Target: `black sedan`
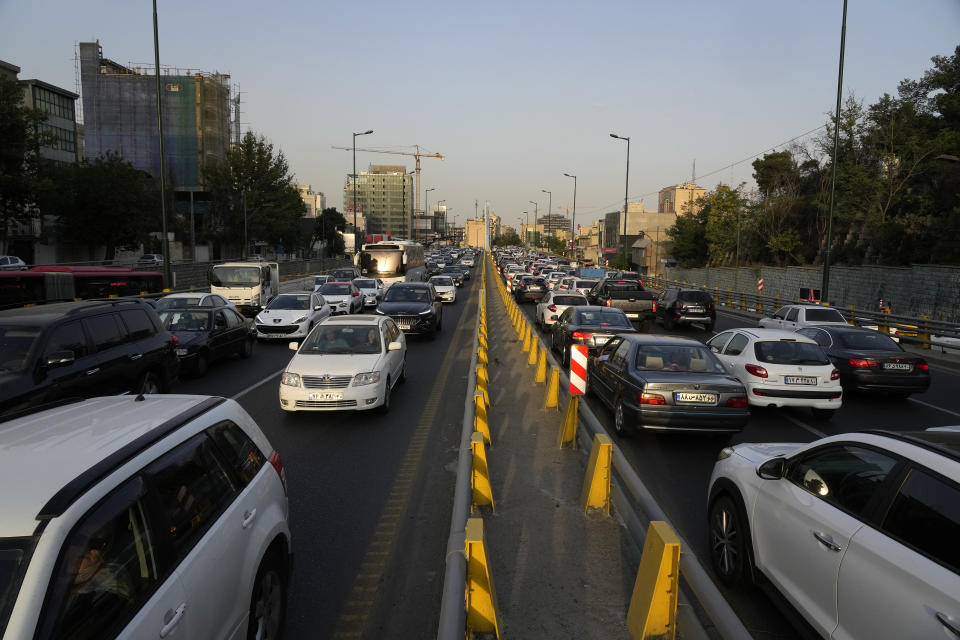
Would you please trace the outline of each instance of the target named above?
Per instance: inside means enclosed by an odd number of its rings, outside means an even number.
[[[615,432],[622,436],[638,430],[695,432],[727,434],[741,431],[747,424],[749,413],[745,387],[729,373],[708,347],[695,340],[666,336],[637,334],[617,336],[610,339],[597,356],[588,363],[588,392],[596,396],[614,412]]]
[[[596,306],[568,307],[558,318],[552,327],[551,336],[551,349],[562,355],[562,362],[565,367],[570,363],[570,347],[574,344],[588,346],[588,355],[593,356],[616,334],[637,333],[630,321],[621,309]]]
[[[537,276],[521,276],[515,283],[513,293],[517,303],[530,302],[539,302],[549,291],[547,283],[544,278]]]
[[[228,307],[213,308],[194,307],[190,308],[173,308],[159,311],[159,316],[164,326],[178,341],[176,353],[180,360],[181,368],[199,377],[205,374],[210,363],[236,354],[243,358],[248,358],[252,355],[256,339],[256,331],[253,320],[245,317]]]
[[[905,352],[898,343],[885,334],[873,330],[851,326],[823,326],[801,328],[796,332],[813,339],[818,343],[840,373],[840,381],[845,390],[855,390],[865,392],[880,392],[906,399],[910,394],[926,392],[930,384],[929,364],[922,358]]]
[[[464,275],[462,270],[458,266],[449,264],[441,270],[440,275],[448,276],[453,278],[457,287],[461,287],[464,281]]]
[[[440,330],[442,325],[442,300],[432,284],[407,282],[394,284],[388,288],[376,310],[377,314],[390,316],[404,333],[426,335],[431,341]]]

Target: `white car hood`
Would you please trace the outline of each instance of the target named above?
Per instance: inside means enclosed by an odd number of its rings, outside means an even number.
[[[334,304],[348,301],[355,296],[349,295],[331,295],[323,294],[324,299],[330,304]]]
[[[306,316],[308,319],[313,311],[307,310],[278,310],[266,309],[257,314],[267,324],[273,324],[275,319],[280,319],[282,323],[293,324],[296,319]]]
[[[803,443],[745,443],[738,444],[733,447],[737,455],[756,465],[778,456],[789,456],[803,446]]]
[[[380,370],[383,366],[381,362],[382,354],[303,354],[297,353],[288,365],[286,371],[303,375],[320,375],[324,374],[337,375],[354,375],[358,373]]]

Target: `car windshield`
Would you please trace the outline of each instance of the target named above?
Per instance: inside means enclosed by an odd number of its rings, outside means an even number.
[[[21,539],[8,539],[0,539],[0,611],[9,610],[16,598],[22,574],[26,571],[28,542]],[[4,619],[0,617],[0,629],[3,629]]]
[[[699,291],[680,291],[677,296],[677,300],[684,301],[705,304],[709,304],[712,300],[709,294]]]
[[[806,311],[806,321],[811,322],[846,322],[842,314],[838,311],[834,309],[824,308],[808,308]]]
[[[158,300],[155,307],[159,310],[174,308],[196,307],[200,305],[201,297],[198,296],[194,297],[168,297]]]
[[[580,325],[593,326],[604,326],[630,328],[631,324],[625,314],[619,310],[591,310],[589,311],[578,311],[576,318],[576,323]]]
[[[172,332],[182,332],[191,331],[196,332],[209,330],[210,324],[210,314],[206,311],[202,311],[170,309],[171,310],[160,311],[159,315],[165,329]]]
[[[589,280],[578,280],[575,285],[576,288],[591,288],[595,285],[597,281]]]
[[[384,302],[430,302],[430,294],[429,290],[421,288],[403,287],[394,286],[389,289],[384,297]]]
[[[757,360],[762,363],[798,365],[825,365],[830,363],[818,344],[791,340],[764,340],[755,343],[754,350]]]
[[[436,286],[454,286],[453,280],[449,277],[434,277],[430,279],[430,282]]]
[[[369,324],[363,325],[327,323],[318,326],[305,340],[298,353],[303,354],[375,354],[382,352],[382,343],[378,326]]]
[[[881,350],[902,351],[897,343],[887,335],[876,332],[858,332],[846,332],[838,333],[836,338],[843,347],[855,350]]]
[[[349,284],[343,283],[327,283],[321,288],[320,292],[324,295],[349,295],[351,292],[351,288]]]
[[[27,365],[27,359],[33,345],[40,333],[40,328],[32,326],[14,325],[0,325],[0,371],[18,372],[23,370]]]
[[[347,277],[351,279],[357,275],[353,269],[338,269],[333,272],[333,276],[338,278]]]
[[[717,374],[723,374],[727,373],[723,365],[713,354],[710,349],[704,346],[670,345],[640,345],[636,353],[635,366],[638,370],[653,371],[694,372]]]
[[[320,276],[316,277],[314,282],[315,286],[322,285],[327,283],[329,279],[329,276]]]
[[[274,310],[310,310],[310,295],[302,294],[293,294],[291,295],[280,295],[276,297],[267,305],[267,309]]]
[[[211,284],[217,286],[250,287],[259,285],[261,272],[259,267],[214,266],[212,270]]]
[[[357,279],[353,282],[358,288],[365,289],[376,289],[377,287],[376,281],[372,279]]]

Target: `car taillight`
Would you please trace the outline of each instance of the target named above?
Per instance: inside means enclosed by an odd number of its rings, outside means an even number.
[[[658,301],[654,300],[652,302],[652,312],[656,313],[657,311],[657,302]]]
[[[355,297],[359,295],[359,293],[357,292],[353,292],[352,295],[353,296]]]
[[[179,343],[179,339],[175,335],[171,335],[171,343],[174,348],[176,348],[177,347]]]
[[[556,312],[557,309],[555,304],[549,304],[548,306],[547,304],[547,309],[552,312]]]
[[[755,376],[762,378],[767,378],[768,374],[767,370],[761,366],[750,364],[744,365],[747,372]]]
[[[682,308],[682,303],[678,300],[673,303],[673,308],[678,310]]]
[[[748,405],[748,399],[744,396],[740,396],[738,397],[732,397],[727,400],[726,406],[732,408],[746,408]]]
[[[914,369],[919,370],[929,371],[929,365],[926,361],[920,360],[914,364]]]
[[[606,307],[610,307],[612,302],[612,298],[608,298],[606,301],[605,305]]]
[[[840,373],[836,368],[831,371],[830,379],[831,381],[840,379]]]
[[[665,399],[662,395],[658,394],[639,392],[636,397],[638,403],[648,405],[666,405]]]
[[[877,361],[872,359],[856,358],[848,358],[848,363],[852,368],[859,369],[876,368],[879,366]]]
[[[276,471],[281,481],[285,494],[287,493],[287,486],[284,467],[278,451],[273,451],[269,457],[269,461]]]
[[[592,338],[593,334],[588,332],[574,331],[571,336],[574,340],[583,341]]]

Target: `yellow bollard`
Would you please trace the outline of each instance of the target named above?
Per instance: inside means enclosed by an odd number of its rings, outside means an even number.
[[[478,350],[478,363],[484,365],[488,365],[487,353],[486,349],[480,347]]]
[[[486,443],[492,443],[486,408],[487,407],[483,393],[479,391],[475,391],[474,396],[475,408],[474,427],[474,431],[482,434],[483,438]]]
[[[487,406],[491,405],[488,392],[488,385],[486,379],[478,377],[476,381],[476,393],[481,393]]]
[[[478,382],[481,379],[486,385],[489,381],[488,371],[486,367],[481,365],[477,365],[475,371]]]
[[[566,415],[563,427],[559,434],[558,441],[558,448],[562,449],[564,445],[569,443],[573,449],[577,449],[577,435],[578,419],[579,395],[571,395],[567,406]]]
[[[537,362],[539,345],[538,344],[539,339],[537,335],[533,334],[531,338],[531,341],[529,349],[529,355],[527,363],[529,365],[535,365]]]
[[[921,349],[931,349],[931,345],[929,341],[931,340],[931,334],[929,333],[928,324],[923,322],[917,324],[923,326],[926,330],[925,332],[918,332],[917,335],[918,338],[927,341],[917,345]],[[921,315],[920,318],[922,320],[929,320],[929,316],[925,315]]]
[[[494,510],[494,505],[486,455],[486,448],[482,434],[475,431],[471,437],[471,445],[473,457],[471,484],[473,491],[473,507],[488,506]]]
[[[632,638],[661,638],[665,640],[673,640],[677,636],[676,615],[678,599],[679,560],[682,551],[679,538],[666,522],[652,521],[649,525],[627,615],[627,628]]]
[[[526,353],[530,350],[531,342],[531,330],[529,325],[526,325],[523,332],[523,337],[522,352]]]
[[[488,349],[488,345],[486,337],[482,334],[478,337],[478,342],[479,346],[485,349]]]
[[[473,637],[475,633],[493,634],[499,640],[501,623],[497,605],[497,600],[492,576],[487,559],[483,518],[469,518],[465,530],[465,553],[467,560],[467,581],[465,593],[465,604],[467,612],[467,621],[468,637]]]
[[[581,495],[581,507],[585,512],[590,508],[600,508],[609,514],[611,477],[612,443],[608,435],[597,434],[594,438],[587,471]]]
[[[547,352],[545,348],[541,348],[539,354],[539,359],[537,364],[537,368],[535,380],[535,383],[541,383],[545,382],[546,378]]]
[[[559,394],[559,378],[560,370],[556,367],[551,367],[550,374],[550,379],[547,385],[547,390],[544,407],[545,409],[558,408]]]

